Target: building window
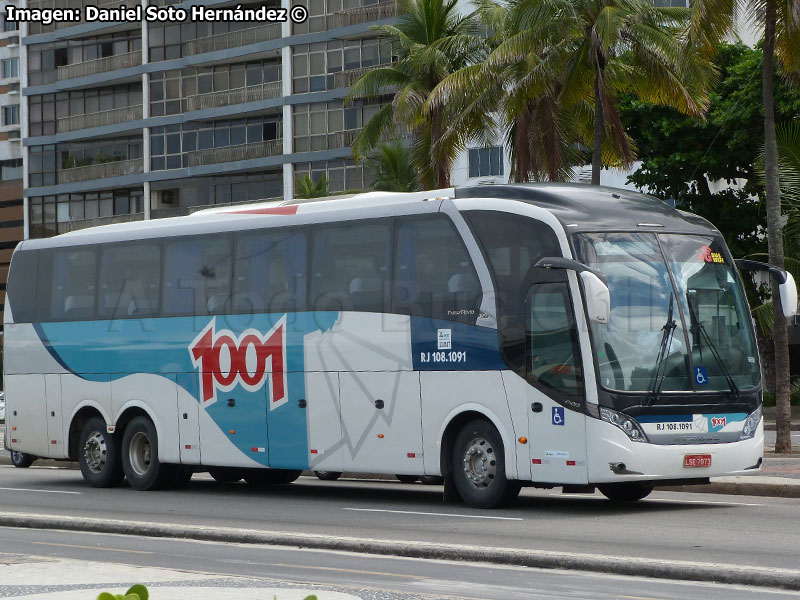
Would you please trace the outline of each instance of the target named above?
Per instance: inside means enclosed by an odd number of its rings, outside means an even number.
[[[81,221],[126,214],[143,213],[143,189],[137,189],[117,189],[108,191],[65,194],[55,196],[33,197],[29,199],[30,206],[29,211],[31,238],[47,237],[73,230],[72,222]]]
[[[22,159],[10,160],[0,161],[0,180],[5,181],[22,179],[23,175],[23,164]]]
[[[332,101],[298,105],[294,106],[294,152],[316,151],[347,147],[351,146],[355,137],[369,120],[387,104],[354,102],[345,107],[342,101]]]
[[[3,32],[19,31],[19,23],[16,21],[4,20],[3,25]]]
[[[490,148],[475,148],[469,149],[468,159],[469,163],[469,177],[500,176],[504,174],[503,163],[503,155],[501,147],[492,147]]]
[[[55,82],[58,78],[57,67],[92,61],[98,59],[141,51],[141,36],[132,31],[122,31],[89,38],[66,40],[48,43],[30,45],[28,49],[28,69],[30,85],[41,85]]]
[[[361,191],[368,188],[373,181],[368,169],[366,173],[363,166],[358,164],[352,159],[337,160],[300,163],[295,164],[295,174],[297,178],[307,175],[316,183],[323,175],[327,178],[329,193],[335,193],[346,191]]]
[[[19,124],[19,105],[9,105],[2,107],[2,124],[6,126],[11,125],[15,125]]]
[[[19,58],[10,58],[8,59],[2,59],[2,78],[15,78],[19,77]]]
[[[99,164],[138,159],[142,159],[142,138],[133,136],[129,137],[90,142],[78,142],[55,145],[31,146],[29,152],[28,170],[30,187],[48,186],[57,184],[57,175],[59,171]]]
[[[295,46],[292,61],[293,91],[297,93],[315,92],[349,86],[353,81],[335,77],[335,73],[379,65],[390,64],[393,60],[391,45],[375,38],[362,40],[338,40],[325,43],[307,44]]]

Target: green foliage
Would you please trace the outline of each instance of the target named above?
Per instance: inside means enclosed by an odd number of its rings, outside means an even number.
[[[399,142],[381,144],[365,161],[365,166],[373,173],[374,179],[372,188],[377,191],[410,192],[419,190],[417,171],[412,164],[408,148]]]
[[[720,44],[714,60],[722,78],[711,95],[711,103],[706,118],[702,120],[682,115],[675,110],[639,101],[629,96],[621,104],[621,115],[627,130],[636,143],[642,165],[628,180],[638,187],[647,187],[651,193],[665,200],[673,199],[679,208],[699,214],[714,223],[724,235],[734,256],[740,257],[766,251],[764,233],[766,218],[762,196],[763,188],[756,174],[755,166],[760,147],[756,140],[763,140],[763,107],[760,73],[763,53],[742,44]],[[791,88],[780,75],[775,78],[776,117],[779,121],[791,119],[800,112],[800,90]],[[712,193],[708,182],[718,180],[740,186]]]
[[[426,102],[434,88],[448,75],[480,58],[486,43],[474,15],[461,15],[457,9],[457,0],[399,0],[397,24],[372,27],[391,43],[398,62],[368,72],[352,85],[346,102],[365,99],[377,99],[390,93],[393,100],[371,118],[354,142],[353,153],[358,160],[364,157],[385,137],[407,129],[412,135],[411,154],[421,185],[426,189],[449,186],[450,169],[459,152],[465,148],[471,132],[463,128],[455,129],[446,126],[455,118],[458,107],[449,105],[426,109]]]
[[[296,177],[295,183],[295,198],[306,199],[324,197],[329,195],[327,177],[323,174],[315,183],[308,174]]]
[[[97,600],[148,600],[149,596],[148,589],[143,585],[137,584],[129,588],[125,594],[112,594],[108,592],[103,592],[97,596]]]

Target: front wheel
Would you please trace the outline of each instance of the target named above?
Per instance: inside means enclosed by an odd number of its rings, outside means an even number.
[[[102,488],[116,486],[121,482],[124,476],[119,445],[119,439],[117,435],[108,433],[105,421],[99,417],[92,417],[86,421],[81,431],[78,450],[78,461],[82,475],[87,483],[92,487]]]
[[[334,481],[340,478],[343,472],[321,471],[314,471],[314,473],[318,479],[325,481]]]
[[[216,467],[208,469],[210,475],[217,483],[234,483],[240,481],[244,475],[243,469],[224,467]]]
[[[133,419],[125,429],[123,437],[122,463],[126,479],[132,488],[139,490],[153,490],[162,489],[170,484],[173,479],[173,470],[171,466],[159,462],[158,453],[158,439],[155,427],[149,418],[140,416]]]
[[[598,490],[610,500],[620,502],[632,502],[640,500],[646,497],[653,491],[654,487],[650,484],[635,482],[624,482],[602,485],[598,485]]]
[[[515,499],[521,489],[520,482],[506,479],[504,448],[499,434],[493,425],[483,420],[475,420],[466,424],[458,434],[453,445],[452,458],[452,474],[455,487],[465,504],[475,508],[496,508],[504,505]]]
[[[11,461],[14,466],[18,468],[29,468],[36,458],[36,457],[30,454],[25,453],[17,451],[11,451]]]

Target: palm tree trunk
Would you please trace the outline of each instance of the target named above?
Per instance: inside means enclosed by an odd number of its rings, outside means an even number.
[[[595,107],[593,140],[592,163],[592,170],[591,185],[600,185],[600,176],[602,165],[602,146],[605,128],[603,102],[603,69],[600,56],[598,58],[596,69],[596,73],[594,83],[594,101]]]
[[[449,164],[446,156],[443,155],[439,147],[443,129],[441,121],[442,116],[438,108],[431,113],[431,155],[436,183],[437,188],[441,189],[449,187]]]
[[[765,14],[765,29],[764,54],[762,74],[764,113],[765,145],[765,170],[768,242],[770,264],[784,268],[784,256],[781,217],[777,148],[775,128],[773,86],[774,78],[774,59],[776,16],[775,0],[767,0]],[[777,413],[775,453],[791,453],[791,442],[790,381],[787,322],[784,317],[777,286],[773,281],[772,292],[774,324],[773,337],[775,352],[775,379]]]

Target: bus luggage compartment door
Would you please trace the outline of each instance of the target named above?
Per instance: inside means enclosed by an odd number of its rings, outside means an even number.
[[[40,456],[47,456],[49,443],[46,428],[46,397],[45,376],[40,374],[21,374],[19,375],[7,375],[5,379],[6,397],[7,443],[11,449],[18,449],[24,452]]]

